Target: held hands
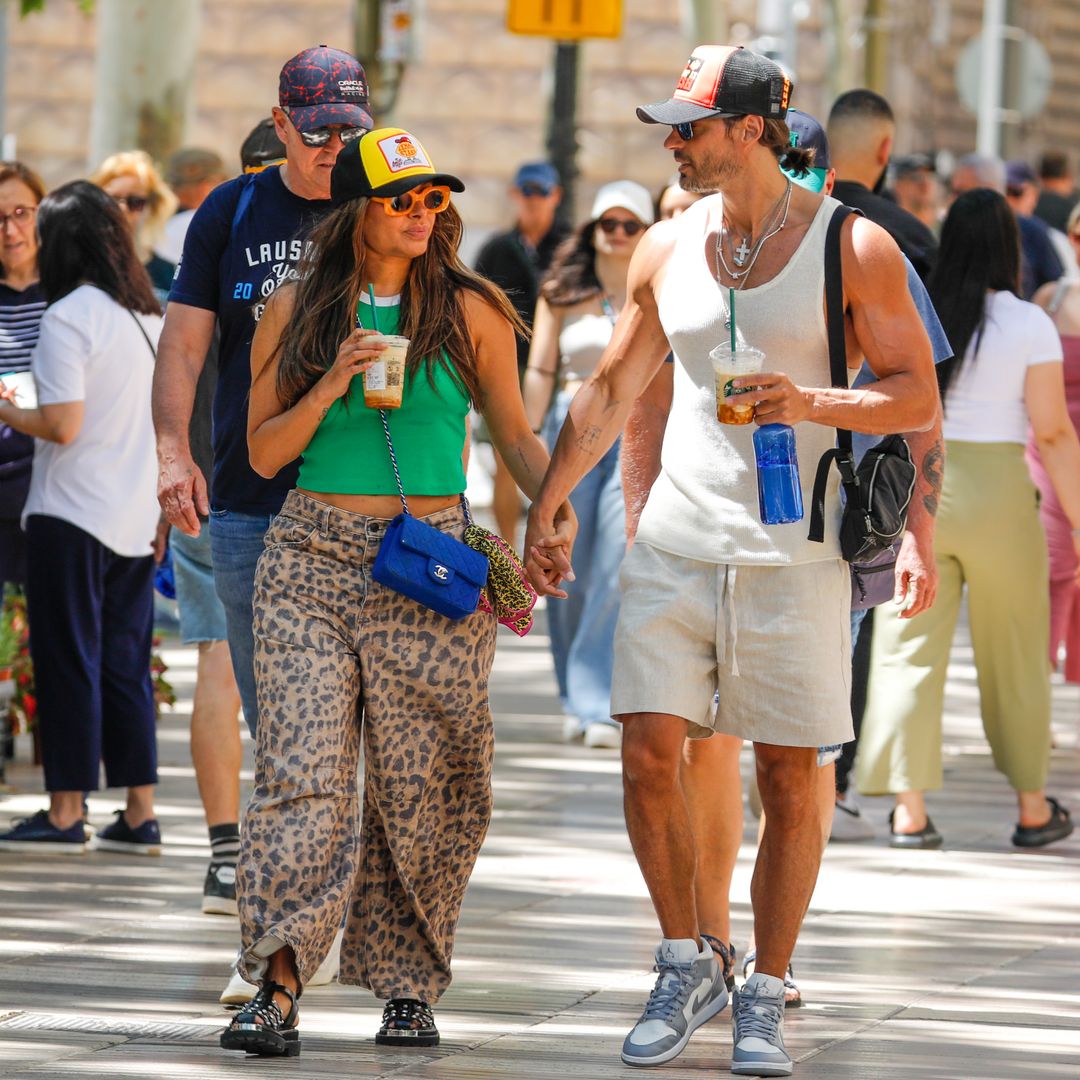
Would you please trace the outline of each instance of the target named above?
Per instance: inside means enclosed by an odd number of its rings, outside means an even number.
[[[379,331],[357,327],[342,341],[333,365],[321,378],[313,389],[320,404],[327,407],[346,393],[354,377],[365,371],[376,361],[387,346],[381,342],[373,342],[366,339],[381,337]]]
[[[8,387],[0,380],[0,401],[5,401],[13,405],[17,405],[16,399],[18,392],[16,388],[12,387]]]
[[[574,581],[575,577],[570,558],[578,527],[576,516],[567,501],[556,513],[553,520],[545,521],[535,513],[536,503],[529,512],[524,550],[524,563],[531,582],[538,594],[564,599],[569,595],[559,587],[563,580]]]
[[[810,418],[812,401],[810,392],[793,384],[788,376],[780,372],[766,373],[738,377],[732,381],[733,389],[749,388],[738,399],[740,404],[752,402],[755,406],[755,421],[758,425],[776,423],[793,425]]]

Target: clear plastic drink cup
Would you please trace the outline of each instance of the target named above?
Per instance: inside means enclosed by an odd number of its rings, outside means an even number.
[[[733,351],[729,343],[725,342],[712,350],[709,355],[714,369],[715,379],[717,420],[723,424],[744,425],[754,422],[755,408],[752,403],[739,403],[739,396],[751,388],[736,389],[731,386],[732,380],[739,377],[760,373],[764,369],[765,355],[760,349],[739,342]]]
[[[395,409],[401,406],[407,355],[410,343],[409,338],[393,335],[381,335],[377,338],[369,338],[368,341],[384,343],[387,347],[363,374],[364,402],[367,407],[379,409]]]

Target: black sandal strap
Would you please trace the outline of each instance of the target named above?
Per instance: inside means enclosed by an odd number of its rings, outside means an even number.
[[[249,1024],[256,1020],[275,1031],[287,1030],[296,1026],[298,1015],[297,994],[286,986],[270,981],[264,981],[253,999],[239,1010],[230,1026]],[[290,1011],[284,1017],[274,997],[278,993],[284,994],[290,1000]]]

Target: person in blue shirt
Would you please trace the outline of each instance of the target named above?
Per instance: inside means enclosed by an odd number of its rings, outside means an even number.
[[[241,176],[217,187],[199,207],[186,234],[183,253],[169,297],[153,385],[153,410],[159,468],[158,497],[166,520],[185,535],[197,538],[208,517],[214,586],[224,609],[229,650],[247,725],[255,735],[257,707],[253,663],[252,599],[256,567],[266,531],[296,479],[297,462],[285,467],[272,480],[259,477],[250,466],[246,439],[251,343],[261,314],[274,290],[294,277],[310,231],[330,210],[330,174],[341,148],[375,126],[368,109],[364,68],[352,55],[323,45],[302,51],[285,63],[279,77],[279,105],[271,111],[275,130],[285,148],[285,163]],[[190,430],[196,390],[216,329],[219,333],[218,376],[212,404],[213,477],[210,485],[191,455]],[[221,999],[223,1004],[242,1004],[256,992],[235,974]],[[226,737],[239,741],[235,725]]]

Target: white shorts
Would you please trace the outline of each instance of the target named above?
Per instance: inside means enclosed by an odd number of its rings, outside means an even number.
[[[841,560],[778,566],[714,564],[688,559],[637,542],[624,559],[620,577],[622,596],[615,646],[612,700],[612,716],[633,713],[663,713],[686,718],[690,737],[701,738],[717,732],[771,745],[818,747],[850,741],[853,737],[850,703],[851,663],[850,628],[851,585],[848,565]],[[714,714],[713,696],[720,695]]]

